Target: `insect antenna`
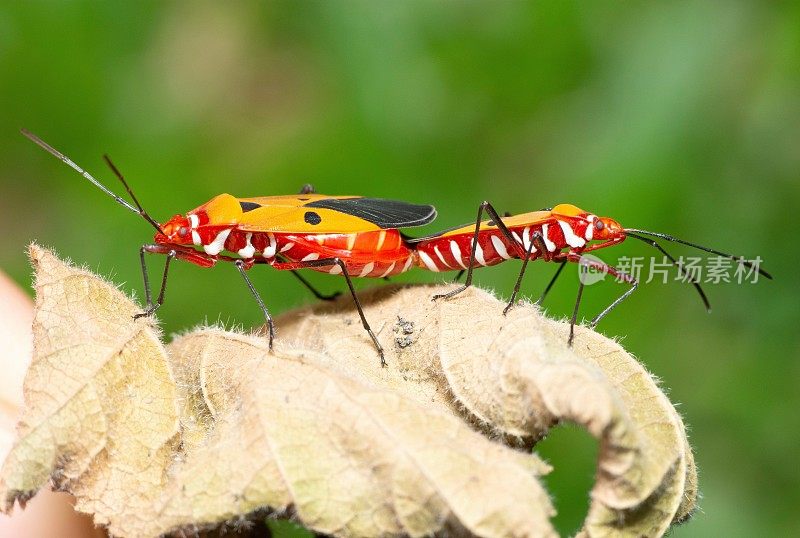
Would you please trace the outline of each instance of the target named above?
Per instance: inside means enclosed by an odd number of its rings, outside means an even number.
[[[678,270],[679,275],[683,276],[683,272],[681,269],[680,265],[675,258],[666,251],[659,243],[652,239],[636,235],[626,229],[626,235],[649,244],[664,254]],[[711,311],[710,303],[704,291],[698,282],[692,280],[692,283],[698,292],[704,304],[707,311]]]
[[[761,275],[769,279],[774,279],[771,275],[756,264],[746,260],[740,256],[736,256],[674,237],[667,234],[636,229],[625,229],[624,231],[629,234],[632,232],[638,234],[648,235],[661,238],[673,242],[679,243],[735,261],[751,269],[755,269]]]
[[[158,222],[153,219],[143,208],[121,173],[111,160],[107,154],[103,154],[103,158],[112,171],[121,182],[132,199],[138,210],[138,213],[163,235],[165,235]]]
[[[149,223],[160,233],[165,234],[158,223],[144,211],[132,191],[123,177],[107,156],[104,156],[106,162],[121,181],[132,198],[134,200],[136,207],[117,195],[84,170],[69,158],[29,131],[25,129],[21,129],[21,133],[40,147],[66,164],[76,171],[122,206],[139,215]]]

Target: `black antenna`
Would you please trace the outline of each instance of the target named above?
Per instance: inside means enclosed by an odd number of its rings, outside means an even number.
[[[108,166],[121,182],[132,199],[138,209],[138,213],[163,235],[165,235],[158,222],[153,219],[143,208],[121,173],[111,160],[107,154],[104,154],[103,157]]]
[[[139,215],[149,223],[160,233],[165,235],[159,224],[151,217],[147,213],[141,206],[130,188],[119,171],[110,160],[108,156],[104,156],[106,162],[123,184],[135,203],[136,207],[114,193],[83,169],[66,156],[26,129],[21,129],[22,134],[42,148],[72,168],[118,203],[133,212]]]
[[[634,233],[648,235],[665,239],[669,241],[682,244],[707,252],[721,256],[737,262],[749,268],[757,270],[758,273],[769,279],[774,279],[769,273],[740,256],[736,256],[687,241],[673,237],[667,234],[636,229],[623,229],[627,233]]]
[[[681,269],[680,265],[675,258],[668,253],[662,246],[652,239],[639,236],[631,233],[626,228],[627,236],[634,238],[649,244],[657,249],[665,255],[678,270],[679,275],[683,276],[683,272]],[[698,282],[695,281],[691,281],[698,292],[704,304],[707,311],[710,312],[711,308],[710,303],[704,291]]]

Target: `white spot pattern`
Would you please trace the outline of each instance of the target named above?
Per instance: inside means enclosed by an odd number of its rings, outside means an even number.
[[[485,266],[487,265],[485,261],[483,250],[479,242],[475,245],[475,259],[480,265]],[[473,236],[470,247],[475,243],[474,236]]]
[[[330,270],[328,272],[333,275],[337,275],[342,273],[342,269],[341,268],[338,264],[334,264]]]
[[[286,244],[280,249],[281,254],[282,253],[286,252],[289,250],[293,247],[295,243],[294,242],[290,242]]]
[[[190,223],[191,228],[194,229],[198,227],[199,223],[199,217],[195,214],[188,214],[188,219]]]
[[[550,239],[548,235],[549,224],[544,224],[542,227],[542,231],[543,239],[545,246],[549,252],[554,252],[556,249],[556,245]]]
[[[530,227],[526,227],[523,232],[523,247],[527,253],[530,248],[530,252],[533,253],[538,252],[534,244],[532,244],[532,239],[530,231]]]
[[[467,268],[462,259],[461,252],[459,247],[456,241],[450,239],[450,247],[451,253],[456,261],[463,269]]]
[[[439,269],[434,262],[430,256],[426,253],[422,251],[418,251],[419,258],[421,259],[427,268],[431,271],[435,272],[439,272]]]
[[[311,253],[307,255],[300,261],[311,261],[319,259],[319,254],[317,253]]]
[[[379,278],[382,278],[387,276],[394,270],[395,266],[395,262],[392,262],[390,266],[388,268]]]
[[[252,258],[255,252],[255,247],[251,243],[252,233],[247,232],[246,237],[246,246],[238,250],[238,254],[243,258]]]
[[[276,255],[277,247],[277,242],[275,237],[273,233],[267,233],[269,243],[264,249],[262,255],[266,258],[271,258]]]
[[[217,255],[223,250],[225,242],[227,239],[232,229],[226,229],[219,232],[213,241],[209,244],[203,247],[205,252],[210,255]]]
[[[438,245],[434,245],[434,251],[438,257],[441,262],[442,265],[447,268],[450,268],[449,264],[447,264],[447,263],[443,257],[443,256],[439,250]]]
[[[193,243],[194,245],[198,245],[198,246],[202,244],[202,242],[201,238],[199,234],[196,230],[192,230],[191,232]]]
[[[573,230],[569,223],[559,220],[558,219],[558,223],[563,233],[566,242],[570,247],[575,248],[583,247],[587,243],[584,239],[576,235]]]
[[[375,266],[373,262],[369,262],[363,267],[361,273],[360,271],[359,277],[365,277],[371,273],[374,269]]]
[[[510,256],[509,256],[505,246],[499,237],[493,234],[491,237],[492,244],[496,251],[502,258],[506,260],[510,259]]]

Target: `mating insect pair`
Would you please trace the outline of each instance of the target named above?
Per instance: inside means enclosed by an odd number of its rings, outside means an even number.
[[[681,243],[749,265],[742,259],[663,234],[621,227],[614,219],[593,215],[567,203],[537,212],[501,217],[487,201],[480,204],[475,224],[453,229],[427,237],[411,239],[401,234],[400,229],[425,225],[436,219],[434,206],[363,197],[319,195],[307,184],[298,195],[243,198],[222,194],[183,215],[176,215],[161,225],[144,210],[122,175],[106,155],[105,160],[131,197],[133,205],[118,196],[64,155],[28,131],[22,130],[24,135],[72,168],[120,204],[144,218],[156,231],[154,243],[141,246],[140,253],[147,307],[138,317],[151,315],[163,304],[170,263],[176,258],[204,267],[213,267],[219,260],[234,263],[263,313],[267,324],[270,350],[274,339],[274,323],[264,302],[247,275],[247,270],[258,264],[267,264],[276,269],[290,271],[320,299],[331,299],[316,291],[297,270],[307,268],[344,277],[363,325],[379,353],[382,365],[386,364],[382,347],[370,327],[352,283],[351,277],[388,277],[408,270],[413,266],[433,271],[467,270],[465,285],[433,299],[450,298],[470,286],[474,268],[494,265],[510,259],[522,259],[521,269],[505,313],[513,304],[529,261],[537,259],[558,262],[560,266],[539,300],[549,291],[568,260],[611,275],[631,285],[627,291],[591,320],[592,327],[635,290],[638,284],[635,279],[602,262],[583,258],[583,253],[618,244],[629,236],[648,243],[676,262],[651,236]],[[167,255],[158,296],[153,302],[145,258],[148,253]],[[581,280],[568,342],[572,341],[584,284]],[[695,286],[708,308],[708,300],[696,281]],[[481,220],[485,211],[491,220]],[[757,268],[765,276],[771,278],[766,272]]]

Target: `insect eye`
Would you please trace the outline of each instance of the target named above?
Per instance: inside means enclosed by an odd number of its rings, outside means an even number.
[[[599,231],[604,229],[605,226],[603,222],[599,220],[596,220],[594,224],[595,228]]]
[[[187,227],[180,227],[178,231],[179,236],[184,237],[186,237],[187,236],[189,232]]]

